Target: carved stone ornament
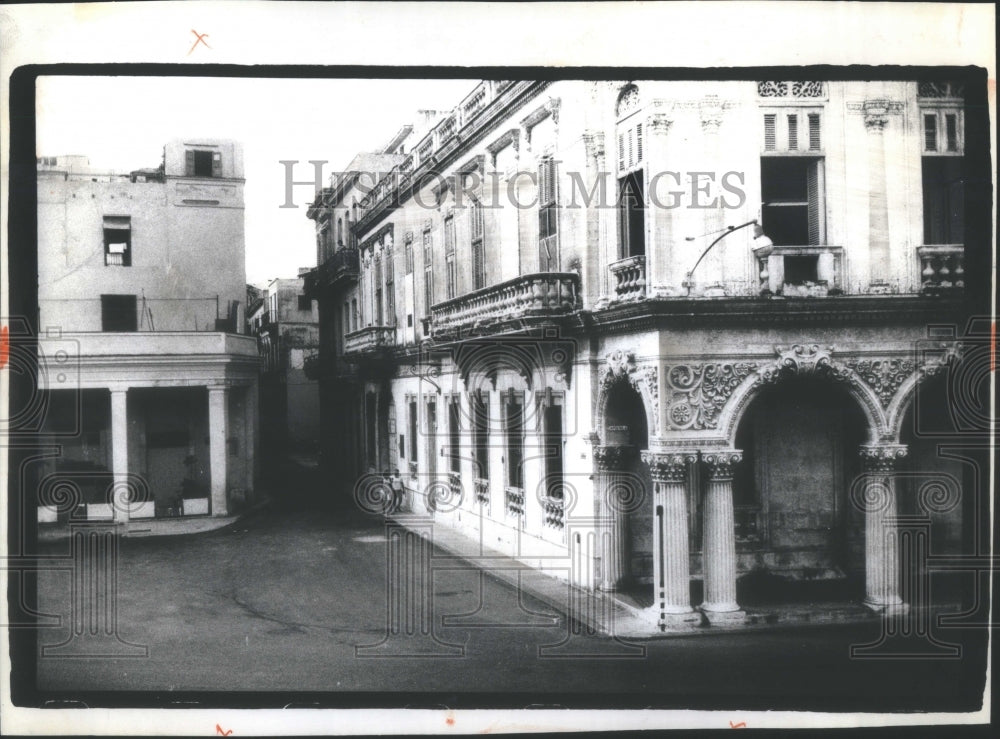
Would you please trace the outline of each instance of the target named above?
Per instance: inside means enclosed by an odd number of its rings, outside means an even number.
[[[888,406],[902,383],[915,371],[915,363],[908,359],[896,358],[892,359],[855,359],[849,360],[845,363],[876,393],[884,409]]]
[[[707,464],[709,475],[710,480],[723,480],[732,478],[733,468],[735,465],[742,461],[742,450],[729,449],[728,450],[708,451],[702,455],[702,460]]]
[[[755,362],[726,362],[697,365],[677,365],[666,369],[666,391],[669,398],[667,415],[669,428],[673,430],[703,430],[716,428],[720,414],[728,399],[745,378],[758,370],[759,365]]]
[[[594,448],[593,457],[597,464],[599,469],[606,471],[624,470],[635,460],[638,455],[638,451],[634,446],[628,445],[610,445],[608,446],[598,446]]]
[[[876,445],[861,445],[860,452],[866,472],[888,473],[893,471],[899,462],[907,456],[908,450],[907,445],[897,444],[880,444]]]
[[[808,345],[797,344],[788,349],[778,346],[774,347],[779,358],[776,363],[762,372],[762,378],[765,383],[775,382],[782,377],[792,374],[809,375],[820,374],[832,369],[833,365],[831,361],[832,346],[821,348],[818,344]]]
[[[619,378],[627,375],[635,371],[635,357],[633,352],[617,350],[607,355],[606,359],[607,373],[610,378]]]
[[[603,407],[603,403],[611,386],[620,381],[628,381],[632,386],[649,404],[646,410],[651,433],[657,433],[659,426],[658,418],[659,398],[658,371],[656,365],[636,365],[634,351],[617,350],[607,355],[605,369],[601,379],[601,387],[599,393],[599,407]]]
[[[641,455],[642,460],[647,464],[654,482],[681,483],[686,482],[688,474],[688,466],[697,461],[697,455],[693,452],[654,452],[644,451]]]

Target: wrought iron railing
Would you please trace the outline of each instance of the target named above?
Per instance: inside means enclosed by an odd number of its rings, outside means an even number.
[[[477,503],[488,506],[490,502],[489,480],[481,478],[474,478],[474,495]]]

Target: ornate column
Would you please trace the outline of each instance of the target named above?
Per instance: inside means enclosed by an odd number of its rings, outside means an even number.
[[[688,495],[688,465],[696,461],[696,455],[692,453],[662,453],[644,452],[642,458],[649,466],[654,484],[654,578],[655,607],[659,610],[659,618],[661,622],[671,615],[693,613],[690,601]]]
[[[607,591],[613,591],[619,588],[628,573],[627,560],[627,514],[629,497],[636,492],[631,489],[634,484],[633,476],[623,474],[636,451],[633,446],[595,446],[594,457],[596,464],[595,479],[596,483],[595,490],[599,508],[597,517],[600,542],[601,562],[601,572],[598,582],[598,588]]]
[[[862,445],[860,451],[865,469],[860,488],[855,488],[855,492],[860,492],[860,500],[855,499],[865,513],[866,573],[866,591],[865,604],[872,610],[890,612],[906,608],[899,594],[899,572],[896,521],[897,510],[894,473],[898,462],[906,457],[907,446],[899,444]]]
[[[889,104],[885,101],[866,101],[863,106],[864,122],[868,135],[869,197],[869,253],[870,285],[872,292],[884,293],[890,290],[889,279],[891,273],[888,218],[887,187],[885,168],[885,154],[884,131],[889,121]]]
[[[108,502],[112,507],[115,523],[127,523],[129,519],[128,442],[127,388],[110,390],[111,402],[111,426],[113,491]]]
[[[732,489],[733,466],[741,461],[743,453],[739,450],[730,449],[705,453],[703,459],[708,467],[708,483],[705,495],[703,551],[704,563],[704,600],[700,609],[707,614],[710,620],[725,620],[742,619],[743,615],[736,600],[736,561],[734,511]]]

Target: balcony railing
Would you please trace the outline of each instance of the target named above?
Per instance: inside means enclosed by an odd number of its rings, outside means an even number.
[[[928,245],[916,247],[920,259],[921,275],[921,290],[926,291],[960,289],[964,287],[964,245]]]
[[[579,277],[576,273],[547,272],[526,275],[472,292],[433,306],[429,329],[433,338],[463,328],[482,327],[522,318],[556,316],[572,313],[580,308]]]
[[[344,353],[357,355],[374,352],[390,348],[395,344],[395,328],[390,326],[371,326],[345,334],[344,347]]]
[[[843,247],[822,245],[787,246],[768,245],[753,250],[757,260],[760,293],[765,294],[783,295],[787,297],[819,297],[842,294],[844,285],[843,268]]]
[[[351,277],[357,278],[359,268],[358,249],[350,247],[344,247],[339,249],[313,272],[307,277],[306,295],[313,286],[327,286],[332,285],[344,278]]]
[[[550,497],[543,500],[544,521],[544,525],[553,528],[560,530],[564,528],[564,502],[562,498],[554,498]]]
[[[474,491],[475,501],[479,504],[488,506],[490,502],[489,487],[489,480],[481,478],[476,478],[474,481]]]
[[[613,280],[613,289],[615,298],[619,300],[631,300],[640,299],[646,295],[646,256],[633,256],[613,262],[609,266]]]
[[[505,487],[505,507],[508,515],[515,516],[522,516],[524,513],[525,496],[523,488],[511,487]]]

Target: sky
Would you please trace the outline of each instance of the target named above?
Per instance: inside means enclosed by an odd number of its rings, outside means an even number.
[[[160,165],[163,143],[177,137],[225,138],[240,141],[244,149],[246,261],[247,282],[260,285],[274,277],[296,277],[298,268],[315,266],[314,224],[305,215],[313,194],[308,186],[295,186],[292,197],[298,208],[280,208],[285,201],[285,167],[278,162],[295,159],[294,180],[312,180],[314,169],[308,160],[327,160],[323,177],[346,166],[357,152],[379,149],[421,109],[452,109],[475,85],[477,80],[349,79],[282,79],[162,77],[43,77],[37,82],[36,156],[88,155],[92,167],[121,172]]]

